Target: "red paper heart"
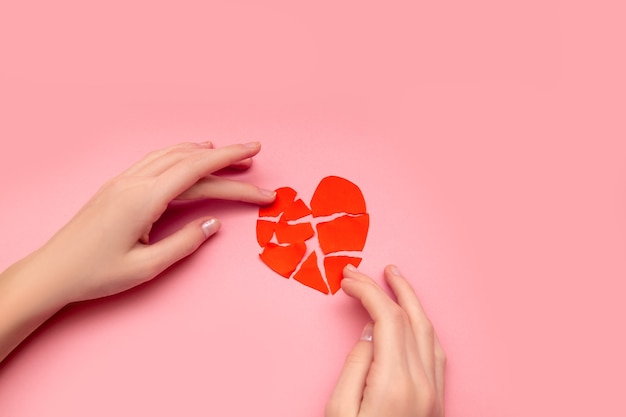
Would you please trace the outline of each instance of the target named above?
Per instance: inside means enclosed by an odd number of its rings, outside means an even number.
[[[261,260],[274,271],[286,278],[292,277],[303,284],[324,293],[335,293],[339,291],[343,268],[350,263],[356,267],[361,263],[360,253],[365,244],[369,226],[369,217],[361,190],[352,182],[336,176],[328,176],[321,181],[312,197],[310,209],[301,199],[296,199],[296,191],[288,187],[278,188],[275,202],[269,206],[260,208],[257,223],[257,241],[263,249],[260,255]],[[307,241],[316,235],[314,225],[317,232],[318,247],[314,247],[312,251],[307,251]]]

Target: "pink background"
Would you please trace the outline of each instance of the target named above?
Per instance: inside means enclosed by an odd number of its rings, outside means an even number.
[[[0,231],[0,270],[37,247],[63,225],[100,185],[151,150],[182,141],[214,140],[218,145],[259,139],[265,145],[252,170],[238,177],[268,187],[293,186],[308,200],[322,176],[339,174],[362,186],[372,223],[361,269],[380,281],[383,266],[393,262],[412,280],[448,352],[447,416],[625,416],[623,396],[626,253],[626,73],[623,1],[333,1],[301,2],[273,0],[215,2],[101,2],[4,2],[0,7]],[[120,296],[67,308],[33,336],[0,367],[0,416],[225,415],[319,416],[344,360],[368,318],[344,293],[328,297],[275,275],[258,260],[254,230],[257,208],[240,204],[208,203],[169,219],[175,222],[198,213],[211,213],[223,220],[223,229],[195,255],[149,284]]]

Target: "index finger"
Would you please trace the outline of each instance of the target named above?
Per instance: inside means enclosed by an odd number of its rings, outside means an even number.
[[[252,143],[232,145],[216,149],[209,149],[205,152],[193,155],[180,161],[158,176],[157,181],[158,189],[161,197],[166,203],[171,201],[191,187],[199,180],[214,172],[226,167],[234,163],[253,156],[257,154],[260,150],[261,146],[259,142],[252,142]]]
[[[380,368],[387,370],[391,373],[395,373],[398,367],[403,371],[407,365],[406,337],[405,333],[407,318],[403,310],[368,276],[357,271],[349,266],[344,269],[344,278],[341,285],[344,292],[350,296],[359,300],[374,321],[373,333],[374,351],[374,360],[385,364]]]

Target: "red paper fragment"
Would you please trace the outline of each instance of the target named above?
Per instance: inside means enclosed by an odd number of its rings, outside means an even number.
[[[293,273],[304,256],[306,252],[306,245],[302,242],[298,242],[285,246],[281,246],[270,242],[264,249],[260,256],[264,263],[273,270],[284,277],[289,278]]]
[[[338,213],[358,214],[362,214],[366,213],[366,205],[361,191],[358,186],[347,180],[336,176],[330,176],[323,179],[318,186],[311,200],[311,208],[314,217],[326,216]]]
[[[324,254],[327,254],[340,251],[362,251],[365,245],[369,224],[369,214],[364,214],[356,217],[346,216],[339,217],[331,221],[317,224],[317,229],[320,246]]]
[[[281,220],[285,221],[296,220],[304,217],[312,213],[311,211],[301,199],[298,199],[288,207],[286,209],[284,213],[281,217]]]
[[[289,187],[283,187],[276,190],[276,197],[274,203],[268,206],[264,206],[259,208],[259,217],[276,217],[280,215],[283,211],[293,203],[296,196],[296,191]]]
[[[322,276],[317,263],[317,257],[315,252],[312,252],[302,265],[299,271],[294,275],[294,279],[301,283],[319,291],[325,294],[328,294],[328,288]]]
[[[290,225],[287,222],[279,221],[275,227],[276,236],[279,243],[285,243],[302,242],[309,239],[314,236],[315,233],[311,224],[309,223],[302,223]]]
[[[358,267],[361,261],[361,258],[342,256],[329,256],[324,259],[324,266],[327,280],[331,293],[334,294],[341,288],[341,282],[343,279],[343,270],[348,264],[352,264],[353,266]]]
[[[257,225],[256,229],[257,233],[257,241],[261,247],[265,247],[272,237],[274,233],[275,223],[270,221],[262,220],[257,220]]]

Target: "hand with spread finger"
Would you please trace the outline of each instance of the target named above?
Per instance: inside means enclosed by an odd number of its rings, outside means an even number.
[[[403,277],[395,266],[388,266],[385,270],[385,277],[396,298],[395,302],[369,277],[348,265],[344,271],[342,288],[346,294],[358,300],[371,316],[372,320],[365,328],[362,336],[349,354],[336,386],[326,406],[326,417],[442,417],[444,413],[444,383],[445,355],[434,330],[409,282]]]
[[[231,180],[215,174],[225,168],[247,169],[251,164],[252,159],[260,150],[261,144],[255,142],[215,148],[209,143],[188,143],[176,145],[150,154],[120,175],[107,182],[70,222],[41,248],[0,274],[0,360],[40,324],[68,303],[97,298],[121,292],[151,279],[179,260],[191,254],[221,226],[219,220],[206,216],[196,219],[174,233],[153,244],[149,243],[149,234],[153,225],[164,213],[171,201],[178,200],[221,199],[241,201],[263,205],[273,203],[276,193],[247,183]]]

